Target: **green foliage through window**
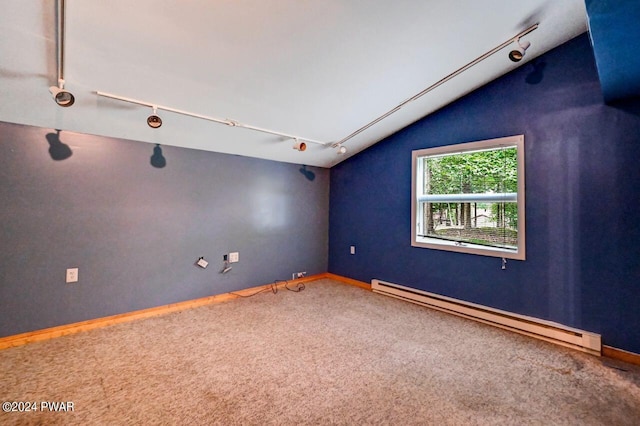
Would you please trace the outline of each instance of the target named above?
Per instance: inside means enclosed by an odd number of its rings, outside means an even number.
[[[502,250],[517,251],[519,247],[519,208],[518,201],[524,198],[518,197],[519,185],[519,145],[515,143],[491,143],[492,140],[413,152],[417,176],[414,176],[414,186],[417,211],[415,237],[427,238],[431,242],[437,240],[454,242],[458,246],[469,244],[481,247],[498,248]]]

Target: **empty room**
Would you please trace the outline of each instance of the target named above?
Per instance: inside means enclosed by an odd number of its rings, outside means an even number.
[[[640,57],[640,3],[634,0],[404,1],[329,0],[197,1],[3,0],[0,25],[0,424],[252,424],[639,425],[640,419]]]

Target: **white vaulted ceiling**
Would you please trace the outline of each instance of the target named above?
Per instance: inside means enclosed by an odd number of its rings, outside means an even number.
[[[325,167],[331,167],[407,125],[587,30],[583,0],[507,0],[397,1],[345,0],[306,1],[294,0],[193,0],[189,1],[147,0],[66,0],[65,71],[66,88],[76,96],[76,103],[67,109],[56,106],[47,90],[57,79],[56,1],[50,0],[0,0],[0,121],[12,122],[113,137]],[[522,63],[509,62],[506,48],[345,143],[349,153],[341,156],[330,146],[447,75],[509,39],[536,22],[540,27],[524,38],[532,43]],[[203,115],[221,118],[327,143],[328,147],[309,143],[306,152],[292,150],[293,140],[159,110],[164,126],[154,130],[145,125],[150,108],[96,96],[96,90]]]

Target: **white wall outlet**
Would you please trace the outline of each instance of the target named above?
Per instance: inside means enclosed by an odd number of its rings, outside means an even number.
[[[296,276],[297,275],[296,279],[297,278],[301,278],[305,277],[307,273],[305,272],[297,272]]]
[[[233,252],[229,253],[229,262],[232,263],[239,262],[239,252]]]
[[[354,255],[356,251],[356,247],[352,245],[351,247],[350,245],[350,254],[353,255]]]
[[[78,282],[78,268],[68,268],[66,271],[66,283],[71,283]]]
[[[198,259],[197,264],[199,266],[204,269],[205,268],[208,266],[208,262],[203,258],[202,257]]]

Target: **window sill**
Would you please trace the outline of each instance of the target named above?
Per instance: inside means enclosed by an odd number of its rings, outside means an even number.
[[[448,241],[425,237],[415,237],[411,244],[413,247],[434,249],[448,251],[471,254],[495,257],[518,260],[525,260],[525,255],[523,249],[521,254],[518,250],[490,247],[468,243],[457,243],[453,241]]]

